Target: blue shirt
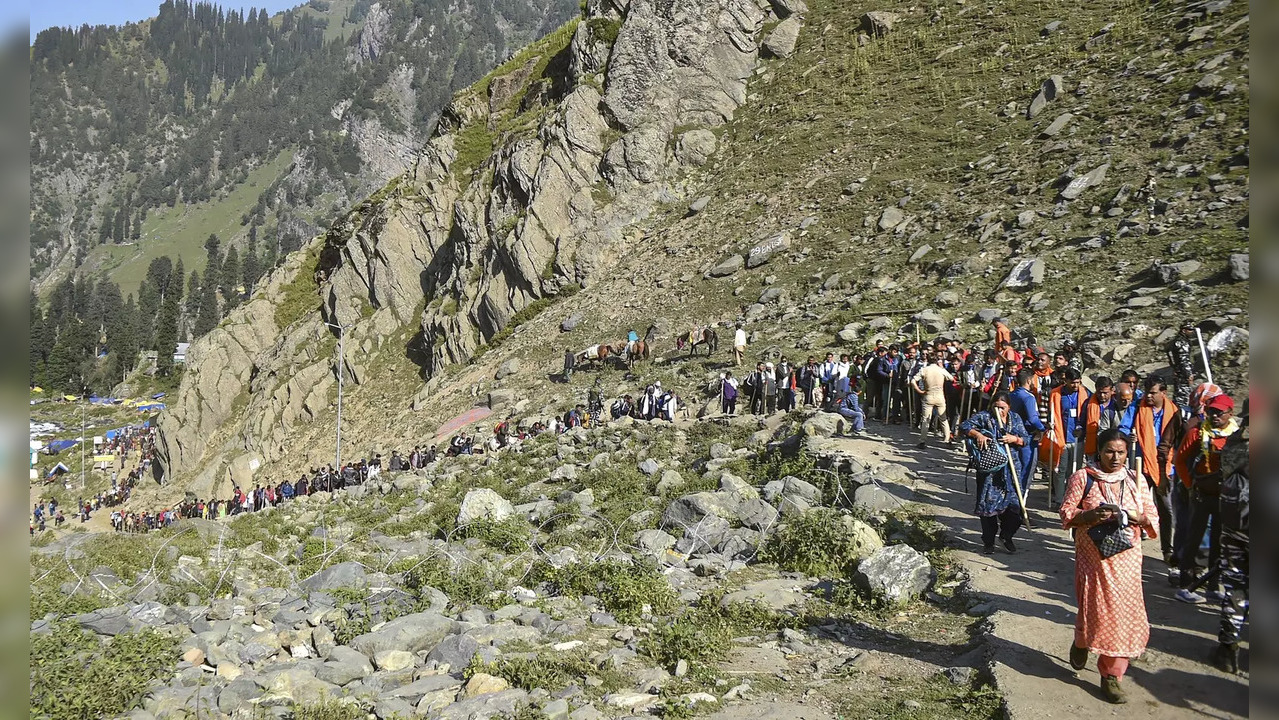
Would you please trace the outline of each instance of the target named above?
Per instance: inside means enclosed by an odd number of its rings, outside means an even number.
[[[1061,394],[1061,409],[1066,442],[1074,441],[1082,426],[1079,422],[1079,415],[1081,410],[1078,406],[1078,393]],[[1084,398],[1088,397],[1087,390]]]
[[[1034,395],[1023,388],[1018,388],[1010,394],[1010,409],[1021,418],[1026,428],[1035,432],[1044,432],[1046,429],[1039,417],[1037,406],[1037,401]]]
[[[1132,434],[1135,421],[1135,416],[1139,404],[1135,399],[1129,406],[1120,413],[1120,417],[1119,428],[1124,435],[1127,436]]]

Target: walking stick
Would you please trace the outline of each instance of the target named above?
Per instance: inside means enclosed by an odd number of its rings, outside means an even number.
[[[884,425],[889,424],[889,418],[894,384],[897,370],[895,366],[890,372],[890,377],[887,386],[887,391],[883,411],[882,420]]]
[[[1013,459],[1008,445],[1000,443],[1008,460],[1010,470],[1015,492],[1017,493],[1024,523],[1028,529],[1032,528],[1027,509],[1027,498],[1022,494],[1021,485],[1018,477],[1016,464]]]
[[[1197,337],[1206,376],[1209,384],[1214,384],[1212,373],[1201,330],[1197,327],[1195,331]]]

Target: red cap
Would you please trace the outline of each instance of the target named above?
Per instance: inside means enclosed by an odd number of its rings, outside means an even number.
[[[1213,397],[1207,401],[1205,408],[1223,411],[1233,411],[1235,404],[1233,400],[1228,395],[1222,394]]]

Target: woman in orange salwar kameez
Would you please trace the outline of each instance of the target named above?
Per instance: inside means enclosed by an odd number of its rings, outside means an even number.
[[[1084,668],[1090,651],[1097,654],[1103,694],[1112,703],[1127,702],[1118,682],[1127,670],[1129,659],[1140,656],[1145,649],[1150,633],[1143,592],[1141,536],[1138,528],[1145,530],[1147,537],[1154,538],[1158,534],[1150,519],[1156,516],[1156,508],[1145,484],[1127,467],[1128,441],[1116,428],[1105,432],[1098,439],[1098,467],[1081,469],[1069,478],[1060,511],[1064,527],[1075,529],[1076,564],[1075,585],[1078,607],[1070,663],[1076,670]],[[1133,546],[1104,559],[1086,529],[1119,518]]]

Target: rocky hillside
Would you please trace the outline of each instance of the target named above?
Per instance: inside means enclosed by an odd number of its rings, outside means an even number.
[[[561,24],[576,7],[572,2],[532,3],[521,0],[451,3],[433,1],[316,0],[269,18],[264,10],[227,10],[208,3],[169,0],[152,19],[119,27],[52,28],[41,33],[32,44],[32,244],[34,277],[45,287],[74,270],[106,273],[132,293],[151,258],[168,254],[198,268],[201,243],[211,233],[240,246],[251,229],[278,257],[291,252],[385,182],[411,166],[449,96],[524,45]]]
[[[548,382],[564,346],[581,347],[657,323],[659,356],[691,322],[747,321],[753,354],[791,354],[943,332],[982,344],[994,314],[1048,347],[1068,335],[1081,343],[1089,373],[1161,368],[1171,325],[1184,317],[1202,324],[1213,347],[1216,379],[1238,393],[1247,374],[1247,18],[1238,4],[1202,3],[1043,5],[1009,14],[988,5],[887,8],[707,0],[694,6],[589,2],[584,15],[527,49],[454,98],[413,169],[391,181],[311,244],[295,266],[197,345],[181,390],[161,422],[168,479],[207,493],[253,467],[292,470],[333,456],[336,325],[346,327],[344,444],[359,453],[427,440],[436,425],[477,402],[527,413],[556,411],[586,393]],[[662,361],[641,367],[638,381],[602,370],[608,392],[668,378],[693,399],[720,366]]]

